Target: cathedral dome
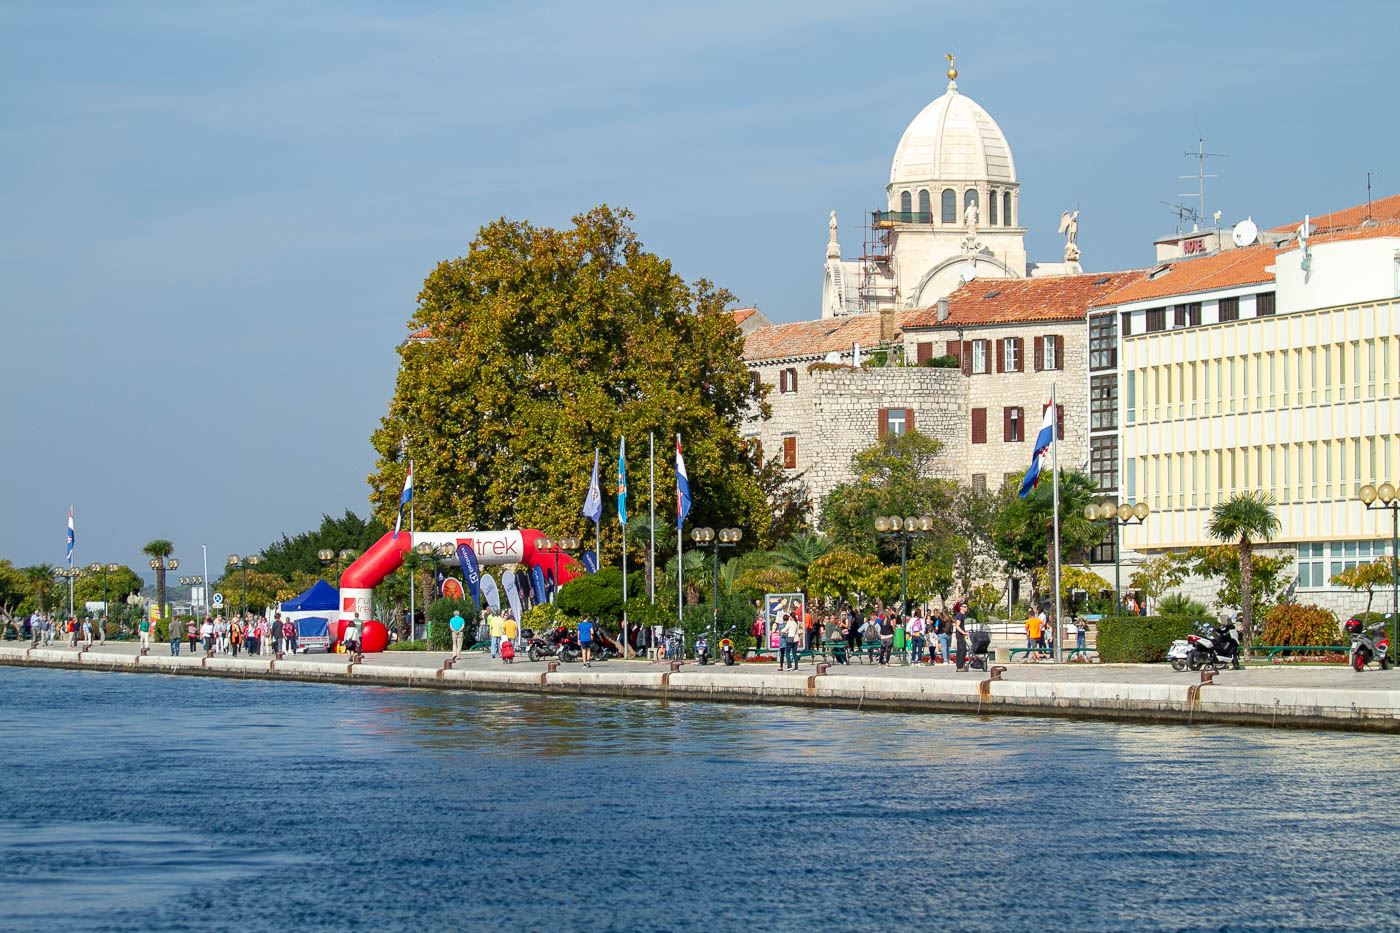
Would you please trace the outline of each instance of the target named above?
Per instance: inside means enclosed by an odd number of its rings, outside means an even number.
[[[893,159],[890,180],[891,185],[948,180],[983,181],[1005,184],[1016,184],[1015,168],[1010,146],[995,120],[975,101],[959,93],[955,81],[950,81],[946,93],[926,106],[911,122],[902,136]]]

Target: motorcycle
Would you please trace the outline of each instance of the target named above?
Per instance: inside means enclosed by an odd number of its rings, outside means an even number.
[[[1374,623],[1366,628],[1360,619],[1349,619],[1345,626],[1346,630],[1351,635],[1351,645],[1349,651],[1349,662],[1354,671],[1362,672],[1370,661],[1378,658],[1381,670],[1386,670],[1392,665],[1389,657],[1390,641],[1385,635],[1386,622],[1382,621]]]
[[[696,639],[694,650],[696,662],[702,666],[708,665],[711,660],[709,644],[706,636],[702,635]]]
[[[719,642],[720,658],[725,666],[732,666],[736,663],[734,642],[728,638],[724,638]]]
[[[542,636],[536,635],[529,638],[527,654],[530,661],[536,662],[545,658],[556,657],[567,663],[578,661],[583,654],[575,634],[562,625]]]
[[[1183,638],[1174,640],[1168,650],[1167,657],[1174,671],[1181,672],[1187,669],[1193,650],[1191,643],[1187,639]]]
[[[1236,624],[1232,621],[1223,625],[1211,627],[1206,635],[1188,635],[1186,640],[1190,643],[1191,651],[1187,659],[1187,665],[1193,672],[1206,668],[1215,671],[1223,669],[1227,664],[1235,670],[1240,670],[1240,644]]]

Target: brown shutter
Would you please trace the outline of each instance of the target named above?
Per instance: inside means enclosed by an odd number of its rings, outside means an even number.
[[[1023,338],[1017,337],[1015,340],[1017,363],[1015,371],[1020,372],[1025,371],[1024,361],[1024,343]]]
[[[1037,372],[1042,371],[1043,365],[1044,337],[1035,337],[1033,343],[1034,351],[1033,371]]]
[[[761,390],[761,376],[759,372],[754,371],[751,373],[752,389],[753,393],[758,394]]]
[[[888,409],[884,408],[878,409],[877,434],[878,438],[882,438],[887,434],[888,428]]]
[[[961,342],[954,340],[946,341],[946,355],[952,357],[960,363],[962,358],[961,347]]]
[[[1056,370],[1063,370],[1065,365],[1064,356],[1065,353],[1064,336],[1056,336],[1052,338],[1055,342],[1055,356]]]
[[[932,342],[919,342],[916,346],[916,359],[917,363],[922,364],[931,360],[933,356],[933,346]]]
[[[913,409],[904,409],[905,418],[906,432],[911,432],[915,430],[915,413]]]
[[[789,392],[797,392],[797,370],[793,368],[789,370]]]
[[[962,371],[965,376],[970,376],[972,373],[972,362],[971,341],[963,341],[961,345],[961,363]]]
[[[987,410],[984,408],[974,408],[971,412],[971,442],[975,444],[981,444],[986,443],[986,418]]]
[[[1056,433],[1057,439],[1064,440],[1064,409],[1063,405],[1057,405],[1057,413],[1056,422],[1057,420]]]
[[[796,466],[796,437],[790,436],[783,438],[783,445],[784,467],[788,469],[794,469]]]
[[[995,371],[1000,374],[1005,372],[1005,365],[1004,354],[1005,344],[1003,339],[997,339],[995,342]]]
[[[1013,409],[1009,407],[1003,407],[1003,442],[1011,442],[1013,438],[1011,433],[1012,429],[1011,416]]]
[[[1020,436],[1017,440],[1024,441],[1026,436],[1026,419],[1024,407],[1017,407],[1020,431]]]

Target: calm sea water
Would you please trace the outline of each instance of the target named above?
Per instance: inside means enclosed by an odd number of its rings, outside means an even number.
[[[132,929],[759,929],[1396,929],[1396,740],[1339,734],[1134,725],[436,692],[0,668],[0,927]]]

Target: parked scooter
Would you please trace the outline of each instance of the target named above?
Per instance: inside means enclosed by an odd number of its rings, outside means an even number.
[[[724,666],[732,666],[736,663],[735,650],[735,646],[733,640],[726,637],[719,642],[720,657]]]
[[[711,661],[710,649],[708,639],[705,635],[700,635],[695,642],[694,650],[696,662],[703,666],[708,665]]]
[[[1390,641],[1385,635],[1386,624],[1383,620],[1366,627],[1361,620],[1353,618],[1345,622],[1345,629],[1351,636],[1351,645],[1349,651],[1349,661],[1354,671],[1362,672],[1370,662],[1378,659],[1381,670],[1386,670],[1392,665],[1389,657]]]
[[[1235,622],[1231,620],[1222,625],[1210,627],[1207,634],[1186,636],[1192,648],[1187,660],[1187,667],[1196,672],[1204,668],[1218,671],[1228,665],[1236,670],[1240,670],[1240,642]]]
[[[530,661],[538,661],[545,658],[556,657],[567,663],[579,660],[582,654],[576,635],[565,627],[560,626],[542,636],[537,635],[530,638],[527,649],[527,655]]]

